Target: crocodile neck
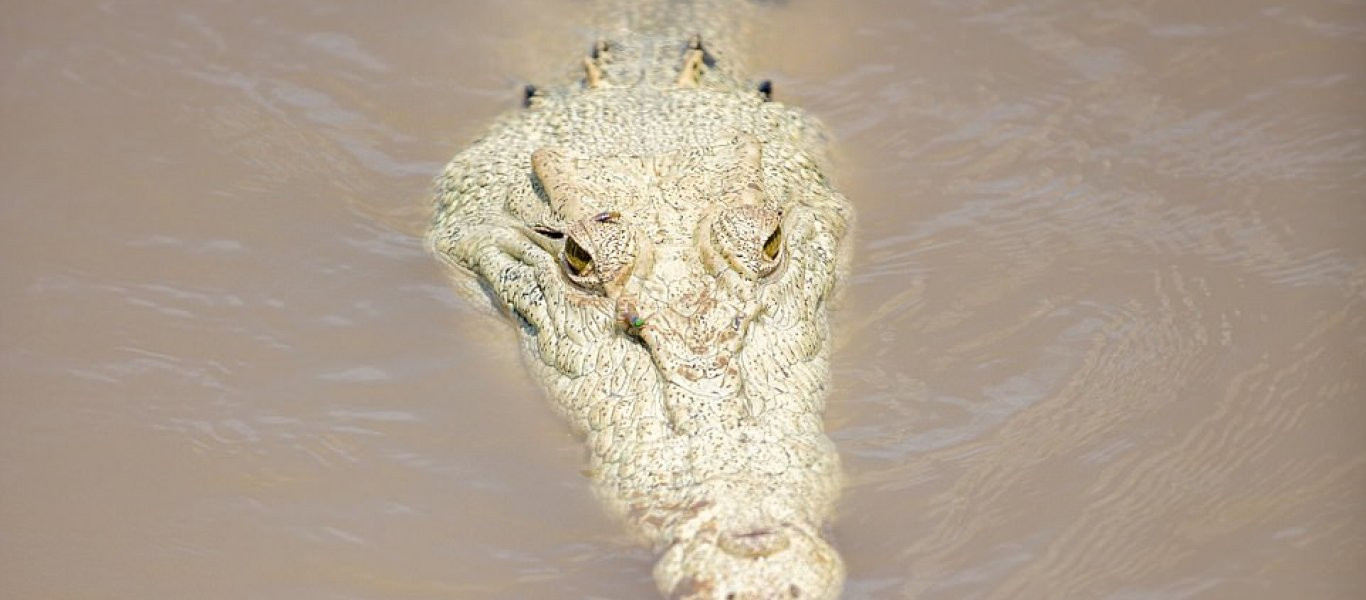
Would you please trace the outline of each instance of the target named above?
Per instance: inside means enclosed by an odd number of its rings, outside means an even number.
[[[677,86],[680,65],[694,46],[700,46],[706,64],[697,82],[697,87],[722,91],[736,91],[752,87],[745,77],[745,60],[754,7],[745,2],[720,2],[716,0],[683,0],[644,2],[625,0],[600,0],[590,15],[599,40],[589,56],[600,67],[602,78],[593,89],[663,89]]]

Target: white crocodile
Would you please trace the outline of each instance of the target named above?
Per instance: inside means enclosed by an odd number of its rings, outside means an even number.
[[[844,563],[821,533],[839,491],[839,459],[822,426],[831,346],[827,312],[844,266],[852,209],[826,178],[826,134],[811,116],[771,100],[771,87],[746,80],[739,72],[737,15],[753,8],[705,2],[655,2],[607,9],[609,35],[593,44],[576,78],[558,87],[528,90],[526,108],[507,114],[450,162],[439,179],[429,246],[470,288],[480,290],[515,321],[528,367],[588,444],[591,479],[602,501],[661,555],[653,573],[661,593],[670,598],[835,598],[843,585]]]

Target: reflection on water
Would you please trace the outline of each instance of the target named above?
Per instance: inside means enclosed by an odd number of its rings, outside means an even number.
[[[780,97],[825,117],[840,141],[839,182],[859,208],[858,250],[841,313],[829,426],[844,458],[848,482],[833,535],[850,564],[849,598],[1354,598],[1366,593],[1364,395],[1366,176],[1366,11],[1348,2],[949,2],[911,5],[883,0],[849,5],[788,3],[772,8],[757,63]],[[37,2],[9,8],[0,38],[0,173],[8,185],[3,209],[0,348],[0,589],[5,597],[532,598],[650,598],[649,558],[600,512],[580,474],[582,449],[524,376],[504,327],[459,301],[421,246],[430,176],[531,80],[554,77],[582,46],[570,3],[475,5],[296,2],[264,12],[207,2],[169,8],[114,1],[84,12]]]

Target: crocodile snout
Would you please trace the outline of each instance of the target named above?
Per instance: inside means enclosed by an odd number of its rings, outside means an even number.
[[[749,418],[739,357],[744,348],[747,331],[756,309],[751,303],[738,300],[704,276],[665,287],[621,297],[617,302],[617,317],[626,333],[637,337],[649,351],[652,360],[665,384],[664,399],[670,421],[679,433],[690,433],[712,426],[730,428]]]
[[[843,576],[843,566],[834,550],[819,536],[802,531],[799,526],[774,524],[739,528],[679,542],[669,549],[656,567],[657,574],[682,564],[689,565],[683,577],[671,582],[663,590],[668,598],[699,600],[826,600],[836,598]]]

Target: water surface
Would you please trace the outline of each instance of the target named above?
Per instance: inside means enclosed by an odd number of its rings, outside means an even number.
[[[1366,7],[1356,2],[905,2],[774,3],[756,62],[782,99],[820,114],[838,138],[838,182],[859,208],[856,255],[840,313],[829,424],[849,480],[831,533],[849,564],[848,598],[1359,598],[1366,594],[1366,305]],[[508,330],[457,298],[421,243],[432,175],[497,113],[516,107],[520,85],[562,73],[588,33],[572,25],[575,2],[473,3],[8,2],[0,30],[0,378],[0,596],[18,598],[652,598],[651,558],[601,512],[582,475],[582,449],[522,372]]]

